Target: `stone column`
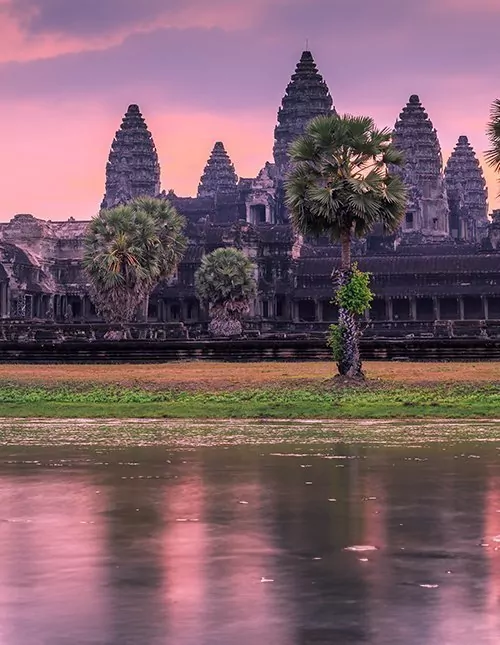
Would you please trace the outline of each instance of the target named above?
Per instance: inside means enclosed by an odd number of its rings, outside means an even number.
[[[439,300],[437,297],[433,297],[433,302],[434,316],[435,320],[440,320],[440,305]]]
[[[460,320],[464,320],[465,318],[464,301],[462,296],[461,295],[458,299],[459,305],[459,318]]]
[[[485,295],[480,298],[482,299],[482,303],[484,320],[489,320],[489,306],[488,299]]]
[[[388,320],[392,322],[394,320],[393,309],[393,302],[392,298],[386,298],[386,312]]]
[[[265,208],[266,208],[266,223],[272,223],[272,219],[271,208],[269,204],[267,204]]]
[[[416,298],[414,297],[410,297],[409,301],[410,309],[410,319],[414,321],[418,320],[417,319],[417,307]]]
[[[315,321],[318,322],[322,322],[323,318],[322,313],[322,304],[320,300],[316,298],[315,303]]]
[[[54,309],[55,305],[54,301],[55,299],[55,295],[51,293],[48,297],[47,305],[46,318],[52,321],[55,317],[55,311]]]
[[[7,313],[7,283],[0,283],[0,317],[5,318]]]

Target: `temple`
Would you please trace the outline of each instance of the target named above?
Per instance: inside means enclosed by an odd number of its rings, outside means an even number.
[[[153,138],[137,105],[130,105],[113,140],[106,169],[105,192],[101,207],[110,208],[144,194],[169,199],[186,218],[189,247],[173,278],[156,289],[149,300],[149,322],[154,325],[175,323],[203,335],[208,315],[195,296],[194,276],[204,254],[224,245],[240,248],[256,263],[259,289],[246,325],[252,334],[307,334],[324,331],[339,315],[332,303],[331,273],[339,260],[339,247],[326,239],[304,239],[293,232],[284,203],[283,181],[289,166],[288,147],[313,117],[336,112],[332,96],[309,51],[304,51],[279,106],[274,136],[273,161],[264,163],[256,177],[239,177],[222,141],[216,141],[201,175],[196,197],[185,197],[161,190],[158,156]],[[488,215],[487,190],[480,164],[466,136],[462,134],[444,168],[438,135],[418,96],[412,95],[395,121],[394,142],[404,154],[404,166],[398,169],[409,191],[408,208],[398,232],[386,237],[378,230],[355,244],[354,254],[361,268],[370,272],[376,297],[366,319],[374,334],[388,334],[437,333],[441,329],[461,329],[463,334],[488,335],[500,319],[500,211]],[[95,323],[99,320],[89,297],[86,277],[82,268],[83,242],[87,221],[49,222],[24,213],[0,225],[0,315],[6,324],[23,322]]]

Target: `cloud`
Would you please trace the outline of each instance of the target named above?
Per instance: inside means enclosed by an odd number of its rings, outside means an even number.
[[[249,27],[258,19],[266,0],[254,0],[250,3],[244,3],[234,0],[214,0],[208,3],[203,0],[143,0],[84,0],[86,2],[59,0],[0,0],[0,62],[19,62],[55,58],[68,54],[107,50],[120,45],[135,34],[146,34],[160,30],[211,29],[215,28],[232,31],[238,31]],[[274,0],[279,4],[288,0]]]
[[[16,19],[25,31],[32,35],[47,34],[64,34],[68,36],[89,36],[94,37],[99,34],[113,32],[127,26],[151,23],[165,12],[165,4],[170,9],[178,8],[181,0],[148,0],[86,0],[82,1],[54,0],[16,0],[7,5],[7,14]]]

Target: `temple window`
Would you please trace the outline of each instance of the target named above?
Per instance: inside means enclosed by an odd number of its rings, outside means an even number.
[[[416,299],[416,319],[421,321],[428,320],[435,320],[434,303],[432,298],[423,297]]]
[[[315,305],[314,301],[310,300],[303,300],[298,302],[298,316],[300,322],[314,322],[316,319],[316,312]]]
[[[255,225],[260,224],[266,223],[266,206],[263,204],[255,204],[250,206],[250,222]]]
[[[383,299],[375,298],[372,302],[369,313],[370,319],[377,321],[383,320],[387,320],[386,301]]]
[[[276,300],[276,317],[280,318],[283,317],[284,313],[284,301],[283,297],[277,297]]]
[[[410,312],[410,301],[406,298],[395,298],[392,300],[393,316],[393,320],[410,320],[411,317]]]
[[[411,212],[407,212],[405,218],[405,225],[407,229],[413,229],[414,227],[414,214]]]
[[[262,301],[262,314],[263,318],[269,318],[269,303],[267,300],[263,300],[265,301]]]
[[[488,297],[489,319],[500,320],[500,297]]]
[[[447,297],[439,298],[439,302],[440,320],[455,320],[460,319],[460,309],[459,305],[458,298]]]
[[[25,310],[24,317],[30,319],[33,317],[33,299],[31,295],[27,295],[25,299]]]
[[[433,230],[438,230],[438,218],[433,218]]]
[[[464,304],[464,319],[475,320],[484,318],[483,304],[480,296],[465,296],[463,300]]]

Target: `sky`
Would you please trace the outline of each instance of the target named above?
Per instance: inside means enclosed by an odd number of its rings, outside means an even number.
[[[498,0],[293,0],[47,0],[0,0],[0,179],[1,185],[0,220],[5,221],[17,213],[30,213],[43,219],[88,219],[96,213],[104,192],[105,167],[112,139],[130,102],[139,104],[159,150],[163,187],[184,196],[195,194],[200,176],[214,142],[222,139],[240,176],[251,177],[272,157],[273,129],[283,93],[307,40],[319,68],[329,86],[338,112],[373,115],[378,126],[392,126],[411,94],[418,94],[438,132],[446,161],[460,135],[466,134],[479,155],[488,147],[484,132],[491,102],[500,96],[500,58],[497,51],[500,12]],[[498,189],[493,173],[485,168],[493,207]]]

